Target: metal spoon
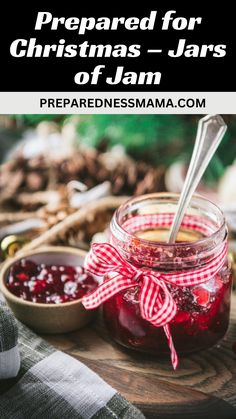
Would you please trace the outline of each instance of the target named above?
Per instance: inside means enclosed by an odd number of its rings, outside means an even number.
[[[170,231],[168,243],[174,243],[187,207],[195,190],[199,183],[208,165],[220,143],[226,131],[227,127],[222,117],[218,115],[208,115],[199,120],[196,138],[193,152],[188,170],[177,208]]]

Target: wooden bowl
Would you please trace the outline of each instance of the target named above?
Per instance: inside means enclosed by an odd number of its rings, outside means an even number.
[[[55,264],[83,265],[86,252],[81,250],[68,247],[48,246],[23,253],[9,260],[2,265],[0,273],[0,288],[10,308],[11,308],[17,319],[36,331],[42,333],[53,334],[69,332],[76,330],[84,326],[91,320],[95,313],[95,310],[89,311],[85,310],[81,302],[81,299],[70,302],[58,304],[48,304],[36,303],[24,300],[11,293],[6,286],[6,282],[11,266],[22,258],[29,258],[36,263]]]

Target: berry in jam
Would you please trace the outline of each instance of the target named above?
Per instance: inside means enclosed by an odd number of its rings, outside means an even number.
[[[10,270],[6,285],[10,292],[19,297],[25,300],[37,303],[56,304],[68,302],[82,298],[86,294],[94,290],[99,284],[91,274],[85,272],[83,266],[53,265],[37,264],[30,260],[26,259],[23,259],[14,264]]]

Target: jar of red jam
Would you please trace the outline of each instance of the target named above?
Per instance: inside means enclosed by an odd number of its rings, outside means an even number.
[[[226,333],[229,321],[230,301],[232,275],[227,256],[227,250],[222,254],[227,245],[227,230],[223,214],[217,206],[208,200],[198,196],[193,197],[183,220],[176,242],[172,244],[167,244],[169,230],[177,205],[178,199],[177,195],[163,193],[146,195],[131,199],[117,210],[112,219],[110,229],[111,233],[110,242],[123,258],[133,266],[139,269],[149,270],[158,274],[173,274],[183,272],[192,274],[202,268],[215,264],[219,257],[223,255],[220,269],[216,273],[197,285],[185,286],[180,286],[167,282],[166,285],[177,306],[176,313],[168,325],[176,350],[178,354],[186,354],[208,348],[220,340]],[[143,318],[140,311],[140,287],[135,286],[115,294],[104,303],[104,317],[111,335],[120,344],[136,350],[158,355],[169,354],[169,348],[164,328],[155,326],[150,322]],[[104,280],[109,280],[109,274]]]

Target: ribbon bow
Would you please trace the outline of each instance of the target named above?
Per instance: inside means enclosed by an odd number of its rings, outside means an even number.
[[[162,273],[148,269],[139,268],[126,261],[112,245],[107,243],[94,243],[85,260],[85,268],[93,274],[100,276],[109,275],[109,279],[103,283],[94,291],[84,297],[82,301],[85,308],[90,309],[96,308],[116,294],[129,288],[135,287],[139,287],[140,291],[139,300],[140,311],[142,318],[148,321],[158,328],[162,326],[166,335],[171,354],[172,364],[175,370],[178,365],[178,357],[174,345],[170,330],[169,324],[176,314],[177,310],[177,306],[166,283],[181,286],[192,286],[200,284],[207,281],[216,274],[223,265],[227,252],[227,247],[226,243],[217,256],[208,264],[201,268],[186,272]]]

